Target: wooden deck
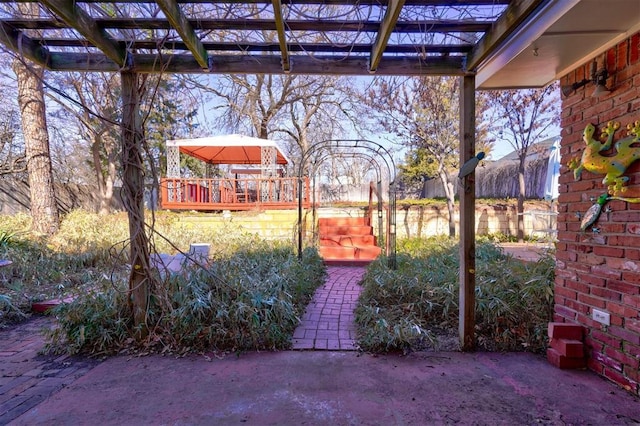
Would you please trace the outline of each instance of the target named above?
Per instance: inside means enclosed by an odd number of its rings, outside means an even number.
[[[160,204],[163,209],[211,211],[222,210],[240,210],[293,209],[298,207],[298,177],[289,177],[287,178],[254,178],[238,179],[216,178],[207,179],[203,178],[162,178],[161,183],[161,197]],[[302,183],[302,206],[307,209],[310,205],[310,190],[308,178],[303,178]]]

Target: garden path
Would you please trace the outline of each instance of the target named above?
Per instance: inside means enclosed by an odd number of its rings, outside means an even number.
[[[294,332],[292,349],[297,350],[357,350],[355,333],[354,312],[361,289],[359,284],[365,272],[365,267],[328,266],[327,271],[328,275],[324,284],[317,289],[301,320],[300,324]]]

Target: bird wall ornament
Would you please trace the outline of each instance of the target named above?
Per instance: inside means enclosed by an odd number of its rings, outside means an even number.
[[[592,232],[596,233],[600,233],[600,228],[593,226],[603,211],[608,214],[613,210],[608,206],[603,210],[604,205],[609,201],[614,200],[623,201],[629,203],[640,203],[640,197],[636,197],[632,198],[628,197],[610,196],[607,194],[602,194],[595,200],[596,202],[583,215],[580,211],[575,213],[576,218],[581,221],[580,231],[584,232],[590,225],[592,228]]]
[[[590,207],[584,215],[582,215],[582,219],[580,227],[580,231],[584,232],[588,227],[593,225],[597,220],[601,214],[603,205],[609,200],[608,194],[604,193],[596,199],[596,203]],[[599,228],[592,227],[594,233],[599,232]]]
[[[479,152],[476,156],[466,161],[459,171],[458,178],[461,179],[467,176],[473,172],[479,163],[485,156],[485,152]]]

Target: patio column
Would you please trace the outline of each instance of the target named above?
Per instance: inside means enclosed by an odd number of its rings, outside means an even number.
[[[475,171],[462,178],[459,184],[460,239],[459,246],[460,267],[459,272],[459,333],[462,351],[470,351],[475,349],[475,247]],[[460,162],[461,166],[476,155],[475,150],[475,76],[470,76],[461,77],[460,98]]]
[[[138,338],[143,338],[147,335],[146,322],[146,316],[151,276],[149,264],[149,252],[147,236],[145,231],[143,198],[144,190],[144,177],[142,159],[142,144],[143,134],[140,113],[140,97],[139,76],[136,72],[121,72],[123,111],[121,129],[123,178],[123,203],[128,215],[130,246],[130,257],[131,269],[129,279],[129,302],[132,308],[134,324],[138,327],[139,333]]]

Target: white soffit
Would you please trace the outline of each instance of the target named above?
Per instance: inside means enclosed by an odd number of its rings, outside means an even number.
[[[592,60],[607,50],[640,30],[640,0],[556,0],[551,2],[522,28],[490,58],[480,66],[476,79],[476,84],[479,89],[488,89],[542,87],[560,78],[576,68]]]

